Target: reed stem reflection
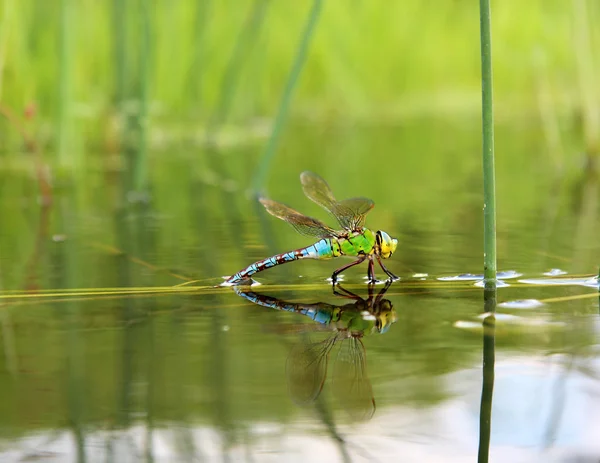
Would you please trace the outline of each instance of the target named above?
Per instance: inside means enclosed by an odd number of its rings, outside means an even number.
[[[486,290],[484,294],[484,311],[489,315],[483,319],[483,376],[480,409],[479,445],[478,458],[478,463],[487,463],[489,459],[489,451],[491,431],[492,410],[493,390],[494,386],[495,352],[495,323],[496,291],[492,291]]]

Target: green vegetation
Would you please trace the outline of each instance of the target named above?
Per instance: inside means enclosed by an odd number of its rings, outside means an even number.
[[[259,195],[260,189],[264,186],[268,170],[276,151],[283,126],[289,112],[292,96],[305,63],[309,45],[311,41],[319,18],[321,13],[323,3],[322,0],[314,0],[308,19],[299,44],[298,49],[285,86],[275,119],[269,140],[265,147],[264,151],[258,165],[258,171],[253,181],[253,191],[255,195]]]
[[[150,142],[188,139],[207,122],[222,97],[224,73],[239,35],[254,7],[255,0],[207,2],[184,1],[92,2],[61,1],[59,9],[52,2],[20,1],[3,0],[0,10],[0,58],[2,103],[20,113],[33,102],[39,111],[31,123],[44,146],[60,144],[67,132],[53,130],[67,123],[69,149],[61,147],[62,156],[77,157],[114,147],[114,134],[123,124],[118,114],[138,114],[145,90],[151,127]],[[298,86],[291,113],[292,117],[326,122],[333,119],[358,120],[392,120],[409,115],[477,114],[479,88],[478,17],[475,5],[439,0],[433,12],[430,5],[418,0],[389,3],[383,8],[375,2],[328,1],[324,6]],[[534,0],[524,3],[513,0],[495,4],[493,27],[495,40],[494,61],[499,121],[537,117],[542,73],[553,112],[591,114],[589,100],[581,97],[576,83],[581,74],[594,75],[579,65],[578,44],[573,37],[575,13],[571,2]],[[265,2],[264,26],[249,38],[244,63],[236,77],[240,83],[231,107],[229,123],[249,127],[259,118],[271,118],[275,114],[311,4],[288,2]],[[0,123],[0,149],[11,152],[19,149],[21,140],[9,124]],[[589,26],[598,22],[597,6],[590,1],[584,19]],[[589,27],[590,48],[597,48],[600,40],[593,27]],[[146,33],[151,37],[152,46],[144,46]],[[540,55],[546,64],[540,70]],[[69,110],[64,106],[70,96]]]

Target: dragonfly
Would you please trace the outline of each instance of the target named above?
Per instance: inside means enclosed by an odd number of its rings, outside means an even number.
[[[289,223],[297,232],[320,240],[309,246],[276,255],[257,261],[229,277],[222,285],[227,286],[252,284],[252,275],[275,266],[305,258],[324,260],[342,256],[355,257],[354,261],[335,270],[331,276],[331,281],[335,286],[339,273],[368,260],[368,282],[375,282],[374,261],[376,260],[391,281],[399,278],[386,268],[381,259],[389,259],[396,250],[398,242],[382,230],[374,231],[364,226],[366,214],[375,206],[371,199],[359,197],[338,201],[326,181],[318,175],[306,170],[300,176],[303,192],[308,198],[328,211],[337,221],[342,229],[337,230],[330,227],[319,220],[305,215],[279,202],[265,198],[258,199],[270,214]]]
[[[328,331],[332,333],[323,340],[316,342],[306,342],[295,344],[290,351],[286,363],[286,379],[290,396],[295,403],[302,406],[310,405],[319,397],[326,379],[330,354],[336,344],[340,345],[333,367],[332,380],[334,393],[338,400],[351,417],[358,420],[368,419],[374,414],[376,405],[366,368],[366,351],[362,340],[364,336],[375,333],[386,333],[397,318],[396,313],[390,300],[382,298],[392,282],[388,281],[383,289],[375,297],[373,289],[374,285],[369,285],[368,299],[364,299],[338,285],[333,294],[351,299],[355,302],[342,305],[334,305],[321,302],[313,303],[301,303],[287,302],[277,298],[257,293],[244,286],[237,286],[233,289],[238,295],[260,306],[305,315],[319,324],[279,325],[288,327],[284,332]]]

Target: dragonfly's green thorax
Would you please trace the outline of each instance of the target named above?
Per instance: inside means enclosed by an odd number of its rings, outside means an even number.
[[[343,255],[348,256],[357,256],[363,254],[370,254],[373,252],[376,241],[375,233],[367,228],[363,228],[360,233],[356,232],[350,235],[346,238],[331,238],[333,258]]]

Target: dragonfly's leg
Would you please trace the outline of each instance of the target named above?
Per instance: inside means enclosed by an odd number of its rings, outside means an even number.
[[[372,256],[370,256],[369,259],[368,277],[368,281],[370,285],[373,285],[379,282],[376,277],[375,275],[374,266],[374,261]]]
[[[335,285],[337,281],[337,276],[342,272],[352,267],[361,263],[365,260],[366,256],[361,256],[356,260],[334,271],[331,277],[333,285],[334,284]]]
[[[374,295],[374,281],[370,278],[369,277],[368,291],[368,295],[369,299],[372,299]]]
[[[355,300],[361,300],[363,299],[359,296],[344,288],[339,284],[338,283],[337,288],[341,291],[338,291],[334,285],[333,290],[333,294],[336,295],[347,298]]]
[[[376,283],[375,275],[374,274],[374,262],[371,256],[369,257],[368,270],[368,280],[369,284]]]
[[[385,283],[385,285],[378,294],[375,299],[375,304],[376,304],[380,303],[384,295],[387,291],[391,285],[393,281],[390,279],[388,279]]]
[[[385,273],[393,280],[399,280],[399,278],[386,268],[382,262],[380,257],[378,255],[377,258],[379,264]]]

